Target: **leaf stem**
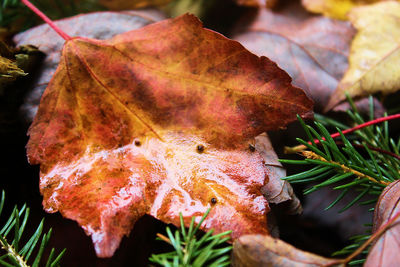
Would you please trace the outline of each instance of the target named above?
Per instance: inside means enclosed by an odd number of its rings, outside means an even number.
[[[65,40],[67,41],[72,39],[70,36],[63,31],[49,18],[42,12],[37,8],[28,0],[21,0],[22,4],[23,3],[37,15],[44,21],[54,30]]]
[[[369,121],[365,123],[363,123],[352,128],[345,130],[341,131],[344,135],[372,125],[382,122],[395,119],[399,119],[400,117],[400,113],[396,114],[380,118]],[[297,145],[299,146],[291,147],[285,147],[285,153],[287,154],[291,154],[303,151],[307,147],[303,145]],[[335,138],[340,136],[340,132],[336,132],[336,133],[329,135],[333,138]],[[315,139],[314,142],[316,144],[320,143],[319,139]],[[323,138],[322,136],[322,140],[325,140],[324,136]],[[309,144],[313,144],[310,140]]]

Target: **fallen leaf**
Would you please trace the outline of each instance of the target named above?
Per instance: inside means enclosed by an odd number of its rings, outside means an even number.
[[[371,248],[364,266],[366,267],[379,266],[397,266],[400,261],[400,242],[399,244],[400,236],[400,219],[397,219],[392,225],[376,242]],[[387,222],[399,212],[400,212],[400,181],[395,181],[386,187],[380,196],[374,212],[373,227],[373,234],[383,225]]]
[[[323,266],[331,263],[336,260],[334,259],[325,258],[296,248],[291,245],[267,235],[246,235],[242,236],[234,242],[233,247],[232,266],[237,267],[267,266],[282,267],[304,267]],[[332,265],[335,266],[345,266],[343,265]]]
[[[265,133],[260,135],[255,138],[255,149],[259,152],[265,163],[265,167],[269,177],[269,181],[261,190],[263,194],[266,198],[269,203],[273,204],[277,204],[285,202],[289,202],[287,213],[292,214],[300,214],[302,211],[302,207],[300,202],[296,195],[295,195],[291,186],[287,181],[282,180],[282,178],[286,177],[286,171],[282,165],[278,160],[278,158],[273,148],[270,139]]]
[[[132,0],[128,1],[124,0],[98,0],[99,4],[105,7],[110,10],[129,10],[150,7],[162,6],[172,1],[170,0]]]
[[[399,25],[400,15],[400,3],[395,1],[388,1],[368,6],[356,8],[350,12],[349,17],[351,21],[358,31],[352,42],[349,60],[349,68],[340,82],[337,89],[331,97],[328,105],[327,110],[332,108],[340,102],[345,99],[345,91],[353,98],[381,92],[385,94],[392,93],[400,89],[400,72],[398,66],[398,62],[400,62],[400,29]]]
[[[230,40],[215,32],[203,28],[199,20],[189,14],[121,34],[104,41],[80,37],[76,37],[66,41],[58,68],[42,97],[38,112],[29,130],[30,138],[26,149],[30,163],[42,165],[40,186],[45,209],[49,212],[59,211],[66,217],[77,221],[92,238],[98,257],[111,257],[123,236],[128,234],[136,220],[147,213],[167,223],[179,224],[179,212],[183,213],[187,226],[192,215],[200,218],[209,207],[213,207],[204,224],[203,229],[215,228],[217,232],[233,230],[233,238],[249,233],[266,233],[266,214],[270,208],[260,189],[269,181],[262,156],[248,146],[255,136],[267,130],[281,128],[296,118],[296,113],[305,116],[311,115],[312,103],[301,89],[291,86],[290,77],[267,58],[253,55],[237,42]]]
[[[261,9],[252,25],[246,29],[244,33],[234,36],[234,39],[238,41],[252,52],[260,56],[266,56],[277,63],[277,65],[289,73],[293,80],[293,84],[305,90],[309,96],[313,98],[316,106],[316,110],[321,110],[326,107],[330,96],[337,86],[339,80],[342,76],[347,67],[347,59],[349,46],[354,30],[348,22],[343,22],[321,17],[309,17],[305,19],[300,19],[291,15],[283,15],[265,9]]]
[[[137,29],[165,18],[163,14],[155,10],[150,9],[142,11],[116,12],[97,12],[73,17],[56,21],[56,25],[64,30],[73,36],[79,36],[98,39],[107,39],[130,30]],[[60,61],[60,52],[64,44],[64,40],[55,33],[48,25],[44,24],[19,34],[15,36],[13,40],[18,47],[30,44],[39,48],[46,56],[43,63],[37,71],[39,76],[33,82],[33,89],[27,95],[21,109],[27,121],[31,122],[36,114],[42,94],[47,86],[55,71]]]
[[[278,1],[279,0],[236,0],[237,4],[239,5],[253,7],[262,7],[271,8],[275,7]]]
[[[302,3],[308,11],[316,13],[320,13],[326,16],[331,17],[336,19],[347,20],[347,13],[353,8],[381,1],[383,0],[302,0]]]

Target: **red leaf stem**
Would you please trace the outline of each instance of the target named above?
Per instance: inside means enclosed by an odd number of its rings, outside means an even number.
[[[382,122],[400,118],[400,113],[399,113],[397,114],[396,114],[380,118],[372,120],[349,129],[343,131],[341,132],[345,135],[349,133],[353,132],[366,127],[377,124]],[[295,153],[302,151],[307,147],[303,145],[297,145],[299,146],[291,147],[285,147],[285,152],[286,154]],[[333,138],[339,137],[340,133],[338,132],[330,135]],[[314,139],[314,144],[318,144],[320,143],[319,139]],[[326,140],[323,136],[321,140]],[[311,141],[307,143],[309,143],[311,146],[312,142]],[[397,155],[396,158],[398,158]],[[377,149],[372,149],[375,150]]]
[[[361,124],[349,129],[342,131],[342,132],[344,135],[366,127],[386,121],[400,118],[400,113],[398,114],[396,114],[380,118],[369,121],[365,123]],[[329,135],[333,138],[339,137],[340,135],[340,133],[339,132]],[[317,139],[313,141],[316,143],[319,143],[319,140]],[[325,140],[324,137],[323,140]]]
[[[57,26],[56,27],[55,23],[42,12],[37,8],[30,2],[27,0],[21,0],[22,4],[23,3],[36,14],[43,20],[60,35],[63,39],[67,41],[73,38],[70,37],[70,36],[63,31]]]

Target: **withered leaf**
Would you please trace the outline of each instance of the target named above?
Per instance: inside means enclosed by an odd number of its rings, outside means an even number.
[[[371,248],[364,266],[368,267],[379,266],[396,266],[400,261],[400,242],[399,244],[400,236],[400,219],[397,219],[392,225],[376,242]],[[400,211],[400,181],[395,181],[386,187],[380,196],[374,211],[373,228],[373,233],[377,231],[380,227],[386,223]]]
[[[21,76],[25,76],[26,74],[24,71],[17,66],[16,62],[1,56],[0,57],[0,91],[4,85],[15,80],[17,77]]]
[[[260,9],[254,23],[242,33],[235,36],[234,39],[242,43],[247,49],[260,56],[264,55],[276,62],[279,66],[289,73],[293,80],[293,84],[302,88],[314,99],[317,111],[323,109],[328,102],[330,96],[337,86],[339,80],[342,76],[347,67],[347,60],[349,44],[353,35],[354,31],[349,23],[334,20],[322,17],[315,17],[297,18],[294,13],[282,14],[270,11],[265,9]]]
[[[268,182],[261,190],[263,194],[266,198],[269,203],[274,204],[278,204],[284,202],[289,202],[288,208],[287,212],[291,214],[298,214],[302,212],[302,208],[301,204],[299,200],[294,193],[292,188],[290,184],[286,181],[282,180],[286,175],[286,171],[278,160],[278,158],[273,148],[270,140],[267,135],[264,133],[255,138],[255,148],[260,154],[264,160],[266,170],[268,174],[269,180]]]
[[[357,34],[352,42],[349,60],[349,68],[340,82],[336,90],[330,99],[327,109],[332,108],[341,101],[345,99],[345,91],[353,98],[381,92],[386,94],[394,92],[400,89],[400,74],[398,61],[400,63],[400,29],[399,25],[400,15],[400,2],[394,1],[387,1],[372,5],[356,8],[349,13],[349,18],[358,31]]]
[[[41,190],[46,210],[50,212],[60,211],[65,217],[76,220],[92,237],[97,253],[100,257],[108,257],[113,254],[123,236],[128,234],[136,220],[145,214],[149,214],[167,223],[179,224],[179,212],[183,213],[187,225],[191,216],[201,216],[209,207],[213,207],[203,229],[215,228],[217,232],[233,229],[233,238],[248,233],[266,233],[266,214],[270,208],[260,190],[268,181],[263,159],[259,152],[249,149],[249,144],[255,136],[267,130],[279,128],[294,120],[297,114],[304,116],[311,114],[312,102],[299,88],[291,86],[290,77],[267,58],[254,56],[240,44],[212,31],[203,28],[199,20],[190,14],[121,34],[104,41],[79,37],[73,38],[65,43],[59,65],[41,100],[38,112],[29,130],[30,138],[27,147],[30,163],[41,165]]]
[[[236,0],[237,4],[240,5],[252,7],[261,7],[271,8],[277,5],[278,0]]]
[[[267,266],[282,267],[312,267],[323,266],[335,262],[335,259],[329,259],[307,252],[300,250],[285,242],[267,235],[244,235],[235,241],[233,247],[232,266],[237,267]],[[335,266],[343,266],[341,265],[332,265]]]
[[[17,77],[21,76],[25,76],[26,74],[23,69],[21,69],[18,65],[18,63],[14,55],[14,53],[13,49],[9,48],[3,41],[0,41],[0,93],[5,85],[9,84],[10,82],[15,81]]]
[[[348,19],[347,15],[349,11],[353,8],[361,6],[370,4],[381,1],[387,1],[385,0],[302,0],[302,4],[306,7],[305,8],[311,12],[322,13],[323,15],[337,19],[346,20]]]

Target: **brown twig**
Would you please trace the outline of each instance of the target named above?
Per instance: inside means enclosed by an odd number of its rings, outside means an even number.
[[[172,244],[169,238],[159,233],[156,234],[157,236],[158,237],[162,240],[172,245]]]

